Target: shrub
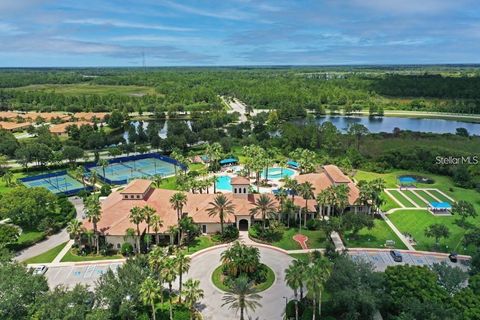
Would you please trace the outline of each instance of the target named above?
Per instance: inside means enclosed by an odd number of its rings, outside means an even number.
[[[131,256],[129,255],[133,254],[133,245],[130,243],[128,242],[126,242],[122,244],[121,249],[120,251],[123,256]]]
[[[287,319],[290,319],[295,318],[295,300],[293,299],[289,301],[287,305],[286,310]],[[304,306],[302,302],[300,300],[298,303],[298,309],[299,317],[301,317],[304,311]]]
[[[107,196],[112,192],[111,189],[110,185],[106,184],[104,184],[100,189],[100,196],[105,197]]]
[[[315,219],[309,219],[306,224],[306,228],[309,230],[318,230],[320,226],[320,221]]]
[[[239,230],[234,225],[230,225],[224,229],[224,232],[223,237],[221,234],[221,240],[224,242],[229,242],[238,239],[239,235]]]

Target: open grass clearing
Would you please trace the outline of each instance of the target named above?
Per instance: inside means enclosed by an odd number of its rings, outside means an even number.
[[[123,95],[132,96],[153,95],[157,95],[155,88],[146,86],[124,85],[99,85],[87,83],[82,83],[78,84],[46,84],[32,85],[16,88],[13,90],[28,91],[38,91],[51,92],[68,95]]]
[[[388,190],[389,193],[393,196],[401,203],[406,207],[408,208],[410,207],[414,207],[414,205],[406,198],[402,195],[400,191],[396,190]]]
[[[63,243],[45,252],[34,257],[28,259],[23,262],[27,264],[44,263],[48,263],[52,262],[65,246],[68,243],[66,242]]]
[[[374,219],[374,227],[371,229],[364,228],[353,238],[351,233],[345,233],[342,238],[346,246],[350,248],[385,248],[386,240],[391,240],[395,241],[395,248],[400,249],[407,249],[403,243],[383,219]]]
[[[301,234],[307,236],[308,238],[307,242],[306,242],[309,249],[316,248],[325,248],[327,239],[325,233],[320,230],[308,230],[302,229],[301,231],[296,228],[291,228],[283,230],[281,239],[270,244],[272,245],[286,250],[295,250],[302,249],[300,245],[297,241],[293,240],[293,236],[297,234]]]
[[[425,207],[428,205],[414,193],[410,190],[402,190],[401,192],[405,194],[407,196],[419,206],[421,207]]]

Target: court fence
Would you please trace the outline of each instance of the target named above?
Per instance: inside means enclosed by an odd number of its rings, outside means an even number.
[[[60,177],[61,176],[70,176],[67,171],[68,170],[60,170],[62,171],[57,171],[38,175],[30,176],[18,179],[23,183],[28,182],[42,180],[43,180]],[[81,188],[77,188],[66,190],[62,190],[58,188],[55,188],[59,191],[54,193],[59,194],[63,194],[67,196],[71,196],[75,195],[81,191],[85,190],[90,192],[94,190],[92,186],[87,186],[83,187],[83,185]],[[72,176],[72,179],[77,180],[73,178]]]

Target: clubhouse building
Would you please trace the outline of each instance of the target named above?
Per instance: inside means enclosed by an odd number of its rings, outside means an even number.
[[[177,225],[177,214],[169,202],[170,198],[178,191],[153,188],[151,180],[139,179],[131,182],[121,191],[112,192],[101,204],[102,210],[101,220],[96,224],[100,234],[105,237],[105,241],[113,245],[115,249],[120,249],[122,243],[128,241],[134,244],[134,239],[125,240],[126,230],[130,228],[136,229],[136,225],[129,221],[130,210],[135,207],[149,206],[155,209],[163,222],[163,226],[159,230],[160,238],[169,237],[168,233],[169,227]],[[254,207],[261,194],[253,194],[249,192],[250,182],[248,178],[238,176],[231,178],[232,192],[224,195],[230,200],[234,207],[234,214],[225,218],[225,225],[234,225],[240,230],[248,230],[252,223],[262,219],[261,215],[252,216],[250,210]],[[352,210],[356,212],[365,211],[365,208],[355,205],[359,194],[358,188],[337,166],[329,165],[324,167],[322,173],[314,173],[296,176],[296,180],[300,183],[307,181],[312,183],[315,195],[332,185],[341,184],[347,184],[349,188],[349,207],[345,210]],[[220,221],[218,217],[209,215],[208,210],[215,198],[216,194],[184,192],[188,198],[182,211],[183,216],[190,216],[199,227],[202,234],[212,234],[220,231]],[[307,201],[308,210],[312,216],[319,212],[326,215],[331,214],[331,209],[327,206],[319,208],[315,200],[311,199]],[[300,196],[294,196],[295,206],[305,207],[305,200]],[[141,233],[146,234],[147,224],[143,221],[140,225]],[[274,195],[269,193],[268,195],[276,206],[280,205]],[[88,229],[92,229],[92,224],[85,219],[84,226]],[[150,234],[155,234],[150,227]]]

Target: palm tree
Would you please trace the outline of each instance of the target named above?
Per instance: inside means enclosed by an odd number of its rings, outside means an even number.
[[[274,215],[276,211],[276,207],[273,201],[269,196],[265,194],[261,194],[257,201],[256,200],[255,205],[254,207],[250,209],[250,213],[254,218],[256,214],[261,213],[262,218],[263,222],[262,227],[264,231],[266,227],[266,219],[269,217]]]
[[[180,239],[181,233],[180,226],[180,222],[182,215],[183,211],[183,207],[186,205],[187,201],[187,197],[185,193],[181,192],[175,192],[171,197],[169,201],[173,209],[176,210],[177,215],[177,219],[178,233],[179,240],[178,238],[178,244],[180,247]]]
[[[66,228],[66,230],[73,239],[75,244],[77,244],[80,236],[85,230],[83,226],[82,227],[82,222],[81,222],[76,219],[72,219],[67,225]]]
[[[137,255],[140,251],[140,238],[141,234],[139,225],[143,222],[145,218],[143,209],[141,207],[135,206],[130,210],[129,221],[132,223],[136,225],[136,229],[137,233],[136,237],[137,247],[136,249]]]
[[[179,285],[179,303],[181,303],[182,287],[182,282],[183,274],[188,272],[190,268],[190,263],[191,261],[190,257],[186,256],[184,252],[178,251],[175,260],[178,267]]]
[[[207,209],[209,216],[218,216],[220,220],[221,228],[221,233],[223,236],[224,230],[224,221],[226,217],[230,214],[234,214],[235,205],[223,194],[218,194],[214,199],[214,201],[209,203],[211,207]]]
[[[237,314],[240,310],[240,320],[245,320],[244,313],[248,313],[248,310],[255,311],[256,308],[262,305],[258,302],[262,297],[258,294],[257,294],[253,288],[253,284],[246,275],[242,275],[233,282],[232,291],[227,293],[223,297],[223,302],[222,307],[228,305],[230,309],[234,309]]]
[[[172,258],[167,258],[165,261],[164,267],[161,271],[162,278],[163,278],[166,283],[167,281],[169,288],[169,296],[170,316],[170,320],[173,320],[172,298],[172,285],[175,280],[176,280],[177,276],[177,272],[176,261]]]
[[[99,254],[99,237],[97,228],[97,224],[99,221],[101,217],[101,207],[99,199],[97,196],[92,194],[86,199],[85,204],[84,211],[85,209],[85,216],[87,217],[88,221],[92,223],[94,233],[96,249],[96,253]]]
[[[287,199],[285,202],[283,212],[286,216],[287,222],[287,228],[290,228],[290,223],[291,213],[292,215],[295,211],[296,213],[296,207],[292,200],[291,199]]]
[[[3,174],[2,179],[5,183],[6,186],[9,187],[12,185],[12,181],[14,176],[12,172],[10,170],[6,169],[5,168],[4,175]]]
[[[308,264],[309,263],[304,260],[294,260],[292,264],[292,267],[298,275],[298,278],[299,276],[301,282],[299,286],[300,292],[300,300],[303,300],[303,291],[305,282],[307,275],[306,273],[308,268]]]
[[[148,263],[152,274],[157,275],[157,281],[161,290],[161,293],[163,292],[163,284],[164,280],[162,277],[162,271],[165,265],[165,262],[168,255],[165,249],[157,246],[153,250],[149,252],[148,257]],[[160,295],[161,303],[163,303],[163,302],[163,294]]]
[[[295,319],[298,320],[299,315],[298,314],[298,289],[302,287],[303,285],[303,274],[301,273],[299,268],[298,268],[293,264],[291,264],[285,271],[285,280],[288,286],[294,291],[295,303]]]
[[[304,225],[306,228],[306,218],[308,210],[308,200],[314,198],[314,195],[313,191],[314,189],[312,184],[308,181],[305,182],[299,185],[299,192],[305,201],[304,216]],[[301,221],[300,223],[300,228],[301,226]]]
[[[150,235],[150,231],[151,221],[153,217],[158,216],[156,210],[150,206],[146,205],[148,206],[143,207],[143,209],[144,219],[147,225],[147,235]],[[149,248],[149,244],[147,248],[148,250]]]
[[[200,280],[189,279],[185,282],[184,287],[184,294],[185,304],[189,307],[191,314],[190,319],[193,320],[193,316],[195,313],[195,306],[199,300],[204,298],[204,293],[203,289],[200,289]]]
[[[315,288],[312,288],[316,291],[318,306],[318,313],[319,319],[321,316],[321,310],[322,294],[324,287],[330,276],[331,272],[331,266],[330,262],[326,259],[322,257],[322,258],[315,260],[312,267],[313,271],[314,280],[315,284]],[[315,310],[315,305],[313,307]],[[308,282],[307,285],[308,288]]]
[[[159,240],[158,234],[161,227],[163,227],[163,220],[161,219],[159,215],[156,214],[152,216],[150,220],[150,226],[153,230],[155,233],[155,242],[158,246]]]
[[[155,187],[156,188],[160,188],[161,185],[163,181],[163,177],[160,175],[158,174],[153,176],[153,184]]]
[[[348,185],[344,184],[334,185],[328,188],[332,188],[332,194],[334,202],[334,207],[338,209],[342,215],[343,213],[349,202],[348,203],[349,191],[350,191]]]
[[[176,235],[179,231],[178,226],[174,225],[172,225],[168,227],[168,231],[170,238],[170,245],[174,246],[174,239]]]
[[[146,305],[150,305],[152,309],[152,316],[153,320],[156,320],[156,312],[155,303],[162,294],[160,289],[161,287],[157,281],[150,277],[147,277],[141,285],[140,288],[140,292],[141,298],[144,304]]]
[[[97,166],[98,166],[102,167],[103,177],[106,178],[106,173],[105,171],[108,166],[109,166],[109,162],[105,159],[100,159],[97,164]]]
[[[96,185],[98,181],[98,175],[96,171],[92,171],[89,179],[92,186],[94,190],[96,189]]]
[[[298,180],[293,179],[289,177],[285,177],[284,180],[284,186],[285,188],[290,190],[290,194],[292,195],[292,201],[294,201],[296,193],[298,190],[299,185],[297,181]]]
[[[81,180],[82,183],[85,190],[86,187],[84,173],[84,167],[82,166],[78,166],[73,170],[73,174],[75,178]]]

